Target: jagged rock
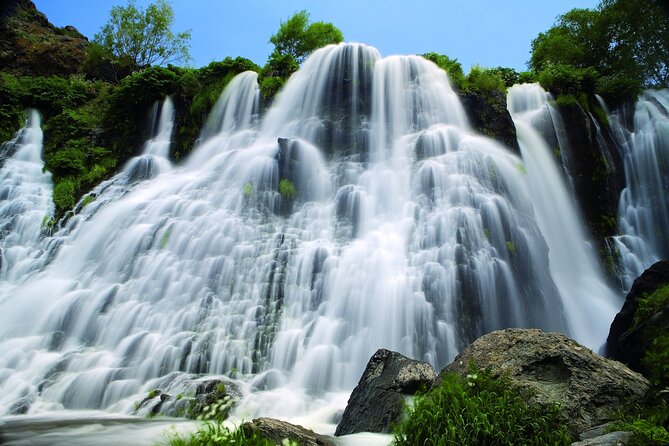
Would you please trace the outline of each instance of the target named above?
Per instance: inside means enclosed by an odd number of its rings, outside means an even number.
[[[82,65],[86,57],[86,50],[88,43],[88,39],[71,26],[58,28],[51,24],[45,16],[37,10],[32,1],[26,0],[4,0],[0,9],[0,69],[17,75],[40,76],[48,76],[52,75],[65,76],[75,73],[80,73]]]
[[[271,418],[258,418],[243,424],[242,423],[241,428],[245,434],[250,436],[254,433],[259,435],[279,445],[286,439],[293,441],[302,446],[334,446],[335,444],[329,437],[318,434],[301,426],[292,424],[287,422]]]
[[[618,362],[609,360],[598,355],[563,335],[556,333],[547,333],[537,329],[506,329],[492,332],[478,339],[457,356],[455,360],[440,373],[455,372],[464,376],[469,372],[470,363],[481,369],[489,369],[494,376],[508,376],[511,385],[522,391],[529,391],[532,395],[529,400],[529,404],[559,404],[572,434],[576,435],[590,428],[612,420],[615,412],[630,405],[645,403],[650,385],[644,377]]]
[[[520,153],[520,149],[518,145],[517,137],[514,123],[507,108],[505,95],[501,92],[489,92],[484,94],[476,91],[473,91],[459,95],[461,100],[470,121],[474,129],[483,134],[497,140],[518,154]]]
[[[627,445],[630,438],[631,438],[632,434],[631,432],[617,431],[606,434],[588,439],[572,443],[571,446],[623,446]]]
[[[361,432],[388,432],[392,423],[397,422],[401,418],[404,407],[406,396],[413,395],[419,390],[430,386],[436,377],[436,373],[430,364],[409,359],[399,353],[380,348],[370,359],[358,384],[351,395],[341,420],[336,429],[335,436],[339,436]]]
[[[617,222],[616,217],[620,193],[625,184],[623,162],[606,125],[596,123],[593,115],[586,113],[579,103],[559,105],[558,109],[564,124],[564,128],[569,130],[564,134],[569,147],[562,147],[568,152],[559,158],[561,162],[567,162],[567,169],[571,178],[578,202],[589,229],[593,236],[600,254],[608,252],[604,244],[605,238],[617,234]],[[604,258],[608,274],[613,275],[615,271],[612,258]],[[600,126],[600,137],[598,138],[596,125]]]
[[[646,372],[641,360],[653,341],[655,333],[669,333],[669,302],[665,302],[664,306],[657,312],[649,315],[643,320],[635,322],[639,298],[653,293],[660,287],[669,283],[669,260],[663,260],[654,264],[635,280],[626,298],[622,309],[616,316],[611,326],[606,345],[606,356],[624,363],[632,369],[642,373]]]

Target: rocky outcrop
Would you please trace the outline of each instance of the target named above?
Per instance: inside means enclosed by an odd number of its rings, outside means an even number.
[[[255,434],[269,440],[275,444],[279,445],[283,444],[284,440],[289,440],[296,443],[301,446],[334,446],[335,444],[329,437],[318,434],[301,426],[292,424],[287,422],[271,418],[258,418],[241,425],[243,432],[248,436]]]
[[[598,139],[596,123],[591,115],[587,114],[579,103],[572,103],[558,106],[566,131],[564,136],[569,146],[562,149],[568,152],[560,156],[570,176],[579,205],[591,233],[595,238],[600,253],[608,252],[604,245],[605,238],[617,234],[617,210],[620,193],[624,185],[624,174],[620,155],[606,126],[600,123],[600,134]],[[614,272],[612,259],[605,259],[609,275]]]
[[[370,359],[358,384],[351,394],[346,408],[334,434],[338,436],[362,432],[389,432],[391,424],[400,420],[404,409],[406,396],[413,395],[422,388],[428,388],[436,377],[436,373],[430,364],[409,359],[396,352],[380,348]]]
[[[45,16],[37,10],[32,1],[28,0],[4,0],[0,9],[0,69],[16,75],[37,76],[67,76],[74,73],[80,73],[86,54],[88,39],[71,26],[58,28],[51,24]]]
[[[448,366],[441,372],[440,377],[446,372],[455,372],[463,376],[470,372],[470,363],[481,369],[489,369],[494,376],[508,376],[511,385],[532,395],[529,400],[530,404],[559,404],[572,434],[576,435],[590,428],[612,420],[615,412],[632,404],[644,404],[650,385],[644,377],[621,364],[602,357],[561,334],[544,332],[537,329],[507,329],[490,333],[478,339],[468,347]]]
[[[644,315],[638,314],[639,304],[639,299],[652,294],[659,288],[669,283],[669,260],[664,260],[656,263],[646,270],[634,282],[627,296],[621,310],[616,316],[611,326],[606,345],[606,356],[626,364],[632,369],[643,373],[647,372],[644,367],[641,360],[651,346],[656,334],[661,333],[669,333],[669,299],[662,304],[658,302],[657,307],[652,311],[646,311]]]
[[[631,438],[632,434],[631,432],[617,431],[580,441],[574,443],[570,446],[625,446]]]
[[[514,124],[507,107],[505,95],[500,91],[488,92],[484,93],[476,91],[469,91],[471,92],[461,94],[460,98],[473,128],[477,131],[500,142],[518,154],[520,153]]]

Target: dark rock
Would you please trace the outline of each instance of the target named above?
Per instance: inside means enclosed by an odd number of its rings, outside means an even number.
[[[477,91],[471,91],[467,93],[460,94],[460,98],[473,128],[479,132],[500,142],[512,150],[514,153],[519,154],[520,150],[518,144],[515,126],[507,108],[506,99],[505,95],[501,91],[489,92],[485,93]]]
[[[564,137],[568,143],[560,157],[572,181],[577,200],[590,232],[594,236],[597,247],[603,258],[608,251],[605,246],[605,238],[617,234],[617,212],[619,197],[625,181],[622,160],[606,124],[599,124],[600,133],[598,138],[596,123],[591,115],[585,112],[579,103],[558,106],[566,131]],[[610,275],[614,274],[613,259],[604,258]]]
[[[645,403],[650,385],[644,377],[618,362],[609,360],[598,355],[574,341],[559,333],[547,333],[537,329],[507,329],[490,333],[478,339],[457,356],[455,360],[440,373],[454,372],[464,376],[469,372],[470,363],[481,369],[489,369],[494,376],[508,376],[511,385],[520,390],[531,394],[529,404],[558,404],[567,422],[567,426],[574,436],[590,428],[611,421],[615,412],[630,405]]]
[[[653,333],[669,333],[669,304],[665,304],[664,309],[635,324],[635,317],[638,307],[638,299],[654,292],[660,287],[669,283],[669,260],[663,260],[654,264],[635,280],[627,296],[621,310],[613,320],[607,340],[606,347],[606,356],[624,363],[632,369],[642,373],[646,372],[641,361],[645,353],[649,349],[654,338]]]
[[[88,39],[71,26],[58,28],[51,24],[45,16],[37,10],[32,1],[26,0],[4,0],[0,9],[0,69],[15,75],[40,76],[48,76],[52,75],[65,76],[77,73],[81,73],[88,43]]]
[[[335,436],[346,435],[361,432],[389,432],[390,426],[401,419],[405,403],[406,396],[413,395],[423,388],[429,388],[437,375],[430,364],[409,359],[396,352],[380,349],[371,357],[359,382],[351,395],[341,420],[336,429]]]
[[[334,446],[335,444],[329,437],[318,434],[301,426],[292,424],[284,421],[270,418],[257,418],[250,422],[242,424],[241,428],[247,437],[254,434],[254,433],[273,442],[274,444],[281,445],[283,441],[287,439],[297,443],[301,446]]]
[[[606,434],[588,439],[573,443],[571,446],[623,446],[627,445],[632,435],[631,432],[617,431]]]

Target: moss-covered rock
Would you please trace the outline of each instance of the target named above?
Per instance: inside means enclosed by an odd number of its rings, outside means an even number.
[[[58,28],[51,24],[45,16],[37,10],[32,1],[28,0],[4,0],[0,9],[0,64],[4,71],[19,75],[42,76],[56,75],[65,76],[81,72],[81,68],[86,56],[86,50],[88,43],[88,39],[71,26]]]
[[[655,384],[661,387],[669,387],[669,260],[664,260],[654,264],[635,280],[622,308],[613,321],[606,344],[606,352],[608,357],[623,362],[631,368],[644,374]]]
[[[520,153],[515,127],[507,108],[506,97],[502,90],[498,90],[484,91],[471,88],[468,92],[460,94],[460,98],[470,121],[475,130],[487,136],[497,140],[512,150],[516,153]]]

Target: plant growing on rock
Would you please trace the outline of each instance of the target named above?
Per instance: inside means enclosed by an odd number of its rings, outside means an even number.
[[[557,406],[540,407],[527,405],[525,396],[512,389],[507,380],[495,378],[487,371],[480,371],[473,368],[464,379],[455,374],[446,374],[439,386],[417,398],[413,407],[409,409],[408,417],[395,428],[393,444],[397,446],[422,445],[426,446],[451,444],[456,445],[567,445],[572,443]]]

